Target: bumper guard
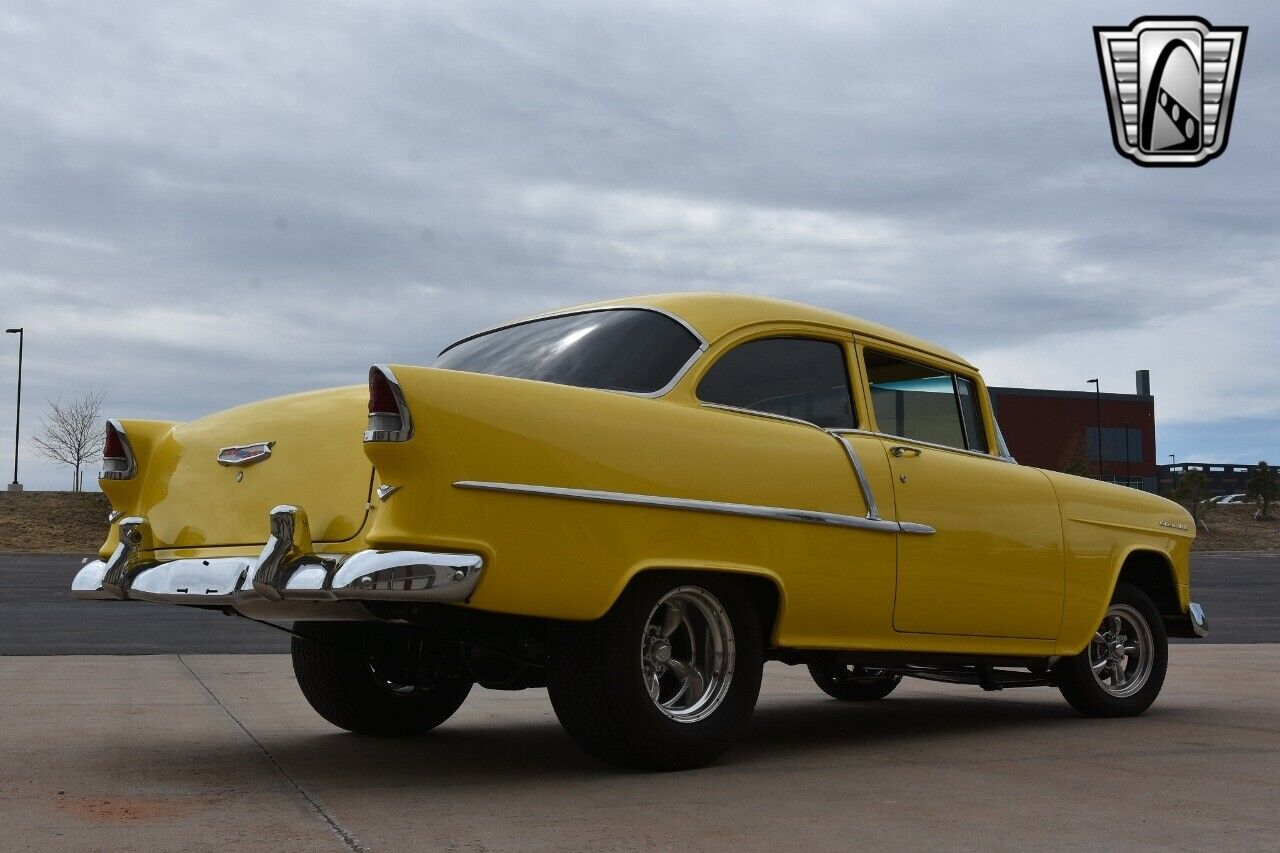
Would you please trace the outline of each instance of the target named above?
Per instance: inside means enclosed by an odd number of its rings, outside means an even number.
[[[305,514],[295,506],[279,506],[270,512],[271,535],[258,558],[239,557],[183,559],[161,562],[140,560],[139,545],[147,540],[146,519],[130,518],[122,520],[120,544],[108,560],[86,562],[72,581],[72,593],[75,598],[96,600],[129,599],[197,606],[221,606],[250,611],[254,618],[273,615],[295,619],[352,618],[343,601],[462,602],[470,598],[484,570],[484,559],[478,554],[395,550],[365,550],[349,554],[313,553]]]

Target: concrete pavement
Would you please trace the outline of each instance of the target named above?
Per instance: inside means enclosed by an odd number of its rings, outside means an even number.
[[[884,703],[840,704],[819,693],[803,669],[769,664],[761,704],[740,747],[711,769],[665,776],[620,772],[589,759],[559,729],[543,690],[499,693],[477,689],[457,716],[432,734],[404,741],[363,738],[338,732],[312,713],[293,682],[287,657],[277,655],[0,657],[0,836],[12,850],[77,849],[467,850],[660,849],[759,850],[936,849],[1275,849],[1280,813],[1280,645],[1186,645],[1174,647],[1166,691],[1148,715],[1130,720],[1090,720],[1076,716],[1051,687],[986,693],[976,689],[908,681]]]

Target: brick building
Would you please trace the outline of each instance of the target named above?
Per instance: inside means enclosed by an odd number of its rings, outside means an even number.
[[[1150,390],[1149,371],[1141,370],[1137,372],[1135,393],[1072,391],[995,387],[989,389],[997,418],[1011,452],[1021,464],[1057,470],[1065,470],[1083,464],[1091,476],[1098,476],[1099,440],[1099,419],[1101,423],[1101,479],[1153,492],[1157,490],[1159,471],[1155,436],[1154,399]]]

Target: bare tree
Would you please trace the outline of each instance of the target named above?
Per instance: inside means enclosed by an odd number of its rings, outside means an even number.
[[[65,404],[60,400],[47,402],[46,413],[31,441],[37,455],[74,468],[73,491],[81,491],[81,468],[100,456],[104,442],[104,428],[100,413],[107,392],[90,387],[81,397]]]

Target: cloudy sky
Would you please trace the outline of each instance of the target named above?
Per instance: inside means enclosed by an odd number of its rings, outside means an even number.
[[[49,398],[77,396],[89,384],[107,389],[109,414],[184,420],[238,402],[314,387],[361,382],[370,362],[428,362],[443,344],[478,327],[562,304],[646,292],[707,288],[776,295],[847,311],[933,339],[970,357],[991,383],[1085,390],[1084,379],[1100,375],[1104,390],[1131,391],[1135,368],[1152,369],[1161,454],[1240,462],[1280,458],[1280,70],[1277,5],[1214,2],[1212,22],[1251,26],[1228,153],[1201,169],[1142,170],[1113,151],[1090,28],[1172,9],[1125,3],[750,3],[221,2],[7,4],[0,19],[0,326],[27,327],[24,434]],[[16,338],[0,338],[0,473],[10,478]],[[21,477],[30,488],[61,487],[69,477],[33,457],[24,440]]]

